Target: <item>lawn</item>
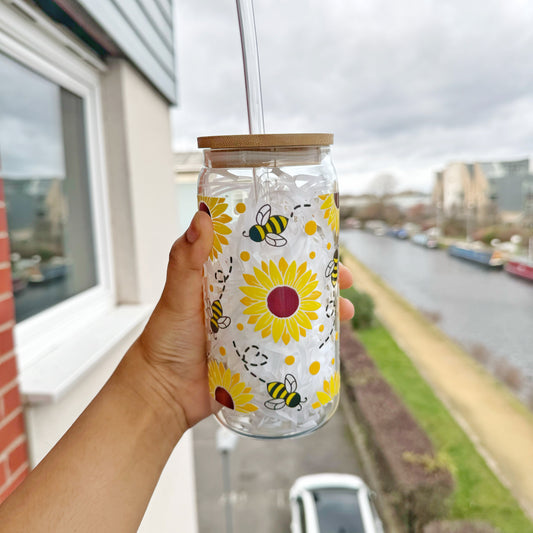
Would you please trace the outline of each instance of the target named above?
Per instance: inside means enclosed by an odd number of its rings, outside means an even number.
[[[454,476],[456,484],[449,519],[472,519],[488,521],[504,533],[533,533],[533,525],[525,515],[509,491],[500,482],[488,467],[467,436],[416,369],[408,357],[398,346],[385,328],[379,326],[371,329],[359,330],[357,334],[385,378],[404,401],[408,408],[428,434],[438,453],[443,454]]]

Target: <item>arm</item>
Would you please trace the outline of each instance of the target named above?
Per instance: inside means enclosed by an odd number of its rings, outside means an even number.
[[[202,266],[212,246],[212,229],[209,215],[197,212],[185,235],[176,242],[171,250],[165,289],[144,331],[128,351],[108,382],[60,441],[0,508],[0,524],[3,533],[27,532],[129,532],[137,530],[161,472],[171,452],[185,431],[216,410],[216,402],[209,397],[208,389],[202,295]],[[339,306],[341,319],[349,318],[353,313],[353,306],[342,298]],[[341,266],[339,272],[339,286],[351,285],[351,276],[346,268]]]

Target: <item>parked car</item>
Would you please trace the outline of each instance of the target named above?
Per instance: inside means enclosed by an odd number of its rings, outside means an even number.
[[[290,493],[291,523],[291,533],[384,533],[383,526],[373,502],[373,494],[360,477],[346,474],[325,473],[320,474],[304,476],[297,479],[291,488]]]

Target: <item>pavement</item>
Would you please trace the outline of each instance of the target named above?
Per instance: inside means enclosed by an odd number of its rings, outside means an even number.
[[[296,478],[303,475],[324,472],[336,472],[361,475],[352,438],[341,407],[327,424],[313,433],[300,438],[276,440],[262,440],[239,436],[235,449],[229,456],[231,488],[229,496],[232,505],[233,531],[228,533],[289,533],[290,526],[289,490]],[[226,496],[223,489],[223,470],[221,454],[216,450],[216,431],[220,424],[212,416],[193,428],[199,533],[225,532],[225,510]]]
[[[533,415],[504,387],[436,327],[432,325],[373,273],[354,258],[346,254],[342,262],[352,271],[357,288],[372,295],[376,306],[376,313],[399,344],[469,436],[494,472],[510,490],[529,517],[533,519]]]

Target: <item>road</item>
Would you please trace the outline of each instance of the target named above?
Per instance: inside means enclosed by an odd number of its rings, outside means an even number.
[[[323,472],[340,472],[361,475],[352,440],[341,407],[326,426],[305,437],[293,439],[269,441],[240,437],[230,459],[234,533],[284,533],[290,531],[290,512],[288,500],[289,489],[295,479],[302,475]],[[225,503],[222,476],[222,459],[215,447],[215,436],[218,424],[212,417],[194,427],[194,441],[199,533],[225,532]]]

